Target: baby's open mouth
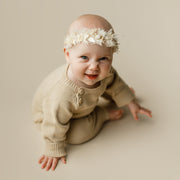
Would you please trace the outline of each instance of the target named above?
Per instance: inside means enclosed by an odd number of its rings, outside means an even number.
[[[91,80],[93,80],[97,78],[98,76],[98,74],[84,74]]]

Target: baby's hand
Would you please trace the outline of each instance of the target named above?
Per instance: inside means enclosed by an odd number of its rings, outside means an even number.
[[[137,113],[144,114],[150,117],[152,117],[151,112],[151,111],[145,108],[141,107],[138,103],[133,100],[134,101],[131,101],[128,105],[129,108],[135,120],[139,120],[138,119]]]
[[[41,156],[38,162],[39,164],[43,163],[42,164],[41,168],[44,169],[45,167],[47,172],[50,168],[54,171],[58,163],[59,159],[61,159],[62,163],[65,164],[66,164],[66,157],[53,157],[42,155],[44,156]]]

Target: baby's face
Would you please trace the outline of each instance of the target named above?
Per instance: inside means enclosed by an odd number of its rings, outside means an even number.
[[[69,64],[70,64],[69,69],[70,73],[69,73],[71,77],[68,77],[72,80],[76,82],[80,85],[84,87],[86,87],[93,88],[97,83],[105,78],[108,74],[110,70],[112,62],[113,56],[113,52],[112,48],[107,47],[103,46],[87,44],[86,44],[81,43],[77,45],[70,49],[65,51],[66,58]]]

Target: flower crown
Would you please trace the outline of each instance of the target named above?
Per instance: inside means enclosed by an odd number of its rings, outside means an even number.
[[[96,28],[92,29],[84,28],[83,30],[76,32],[74,32],[66,36],[64,43],[64,47],[67,49],[68,49],[79,43],[83,43],[82,42],[89,44],[88,43],[96,44],[101,46],[105,45],[107,47],[113,47],[113,51],[116,52],[120,51],[119,50],[119,43],[117,38],[115,34],[114,34],[112,29],[111,29],[108,31],[102,30],[104,29]]]

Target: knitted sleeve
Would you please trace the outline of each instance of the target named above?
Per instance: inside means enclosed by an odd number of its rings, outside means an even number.
[[[114,100],[118,107],[121,107],[128,104],[130,102],[135,98],[135,96],[132,92],[129,87],[118,74],[114,68],[112,68],[110,72],[112,75],[109,77],[108,82],[109,80],[107,88],[104,94],[103,93],[103,97],[110,97]]]
[[[43,112],[44,110],[43,117],[44,115],[43,121],[41,127],[41,132],[43,136],[44,142],[44,154],[48,156],[55,157],[59,157],[66,156],[65,144],[66,134],[70,126],[69,120],[71,119],[72,115],[71,110],[71,106],[69,102],[63,102],[63,104],[59,102],[55,99],[46,98],[43,104]]]
[[[59,87],[61,86],[56,86],[50,93],[43,98],[42,107],[42,114],[41,121],[35,121],[35,122],[40,128],[40,130],[44,140],[44,149],[43,153],[48,156],[55,157],[59,157],[66,156],[65,143],[66,138],[66,134],[69,129],[70,125],[70,120],[72,116],[72,103],[68,99],[67,97],[68,95],[60,90],[64,88]]]

